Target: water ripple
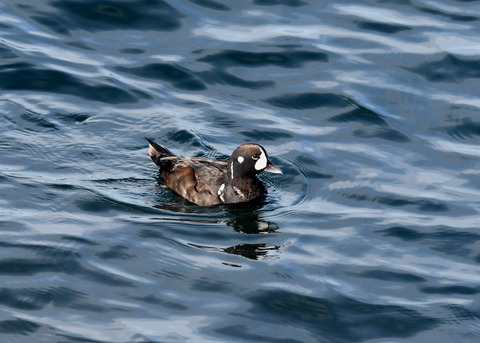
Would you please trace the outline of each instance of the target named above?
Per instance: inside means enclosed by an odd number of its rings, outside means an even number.
[[[8,0],[0,3],[0,208],[1,340],[65,342],[228,342],[296,342],[433,341],[478,342],[479,335],[477,294],[480,257],[478,249],[479,149],[479,6],[475,1],[341,1],[333,2],[254,0],[247,6],[238,2],[212,0],[46,1]],[[166,188],[149,156],[145,137],[151,137],[180,155],[226,159],[237,146],[248,141],[261,143],[284,175],[259,174],[269,193],[262,201],[240,206],[198,207]]]
[[[174,8],[164,1],[157,1],[154,7],[151,6],[151,1],[131,2],[103,1],[99,3],[92,1],[53,1],[50,5],[59,11],[51,11],[45,12],[32,9],[35,14],[31,18],[49,29],[54,28],[58,34],[69,35],[73,29],[86,29],[91,31],[106,30],[117,30],[123,28],[146,30],[170,31],[178,29],[181,25],[181,19],[182,15]],[[70,22],[66,23],[61,19],[68,16]]]

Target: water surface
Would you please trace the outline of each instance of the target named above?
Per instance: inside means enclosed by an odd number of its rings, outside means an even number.
[[[477,342],[480,337],[480,237],[479,230],[480,140],[480,5],[479,1],[365,1],[255,0],[247,2],[206,0],[174,1],[150,0],[128,1],[48,1],[6,0],[0,4],[0,338],[1,342]],[[244,206],[207,208],[194,206],[165,188],[148,156],[145,136],[155,140],[178,154],[226,159],[238,144],[253,141],[265,146],[273,162],[284,170],[284,175],[260,175],[270,193],[265,200]]]

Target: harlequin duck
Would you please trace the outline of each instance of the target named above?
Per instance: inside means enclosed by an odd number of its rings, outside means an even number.
[[[241,145],[234,150],[228,162],[205,158],[189,157],[179,157],[174,155],[165,147],[147,139],[149,143],[149,155],[159,168],[161,177],[164,179],[166,186],[188,200],[200,206],[208,206],[222,204],[231,204],[251,201],[267,193],[267,191],[262,183],[255,175],[261,172],[282,173],[268,158],[266,151],[262,146],[251,143]]]

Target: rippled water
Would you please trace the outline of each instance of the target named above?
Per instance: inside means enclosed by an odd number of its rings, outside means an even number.
[[[3,0],[0,9],[0,342],[477,342],[480,338],[480,168],[480,2],[464,0],[344,1],[283,0],[223,1],[213,0],[57,1]],[[265,146],[273,162],[284,170],[284,175],[261,175],[270,193],[264,202],[246,206],[202,208],[188,203],[165,188],[147,154],[146,136],[180,154],[225,158],[240,144],[251,140]]]

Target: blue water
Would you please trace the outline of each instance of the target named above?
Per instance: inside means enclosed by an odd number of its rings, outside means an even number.
[[[440,0],[373,1],[254,0],[250,1],[187,0],[89,0],[3,0],[0,4],[0,342],[438,342],[479,342],[480,334],[480,1]],[[261,175],[270,195],[260,203],[230,208],[194,206],[166,189],[148,155],[147,136],[181,155],[227,158],[237,145],[252,141],[263,145],[284,175]]]

